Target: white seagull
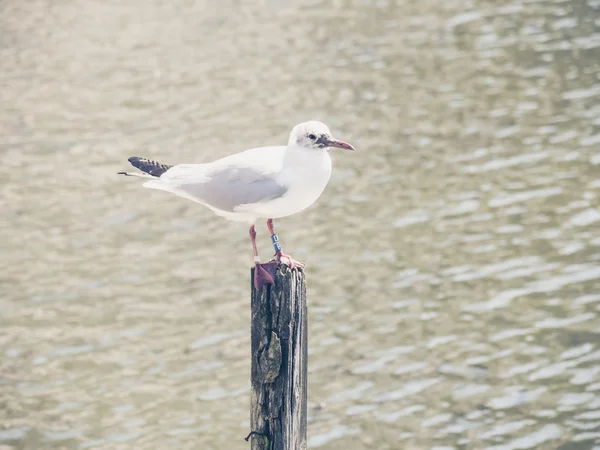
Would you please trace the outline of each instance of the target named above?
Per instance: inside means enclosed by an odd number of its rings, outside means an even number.
[[[333,147],[348,150],[355,150],[349,143],[334,139],[327,125],[317,121],[308,121],[295,126],[291,132],[287,146],[278,146],[254,148],[205,164],[183,164],[171,166],[140,157],[131,157],[128,161],[143,172],[118,172],[122,175],[152,178],[143,185],[149,188],[163,190],[205,205],[216,214],[229,220],[245,222],[250,225],[249,232],[254,253],[255,269],[254,285],[258,289],[274,282],[273,276],[276,265],[280,262],[292,268],[301,268],[305,266],[284,253],[273,227],[273,219],[288,216],[299,212],[311,205],[320,197],[330,179],[332,164],[327,150]],[[266,219],[275,251],[275,260],[261,265],[256,244],[255,222],[259,219]]]

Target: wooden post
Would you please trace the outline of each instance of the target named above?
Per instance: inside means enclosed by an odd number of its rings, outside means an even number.
[[[258,292],[252,282],[251,309],[252,313],[251,324],[251,382],[252,386],[251,399],[251,432],[247,439],[251,439],[251,450],[303,450],[307,448],[306,440],[307,418],[307,314],[305,277],[302,271],[288,269],[280,264],[275,273],[275,285],[268,285]],[[254,280],[254,269],[252,269],[250,281]]]

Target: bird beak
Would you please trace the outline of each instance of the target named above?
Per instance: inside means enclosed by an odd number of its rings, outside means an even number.
[[[324,144],[328,147],[332,147],[337,148],[354,151],[355,150],[353,146],[343,141],[332,139],[327,139]]]

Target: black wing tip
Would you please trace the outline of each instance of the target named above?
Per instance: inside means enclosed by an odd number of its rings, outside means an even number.
[[[133,166],[137,168],[143,172],[147,173],[152,176],[159,177],[165,172],[173,166],[164,164],[145,158],[134,156],[127,159]]]

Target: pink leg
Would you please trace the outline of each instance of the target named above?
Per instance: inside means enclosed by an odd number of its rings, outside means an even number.
[[[273,244],[276,251],[275,256],[276,261],[286,265],[292,269],[296,268],[300,269],[304,269],[304,264],[299,262],[295,260],[290,256],[283,253],[279,240],[274,230],[273,219],[269,218],[267,221],[267,226],[270,233]]]
[[[250,236],[253,249],[255,265],[254,280],[254,285],[257,290],[261,290],[266,284],[274,284],[273,275],[266,270],[264,266],[268,267],[273,265],[265,264],[260,264],[260,260],[257,249],[256,240],[256,234],[254,225],[252,225],[249,230],[249,234]]]

